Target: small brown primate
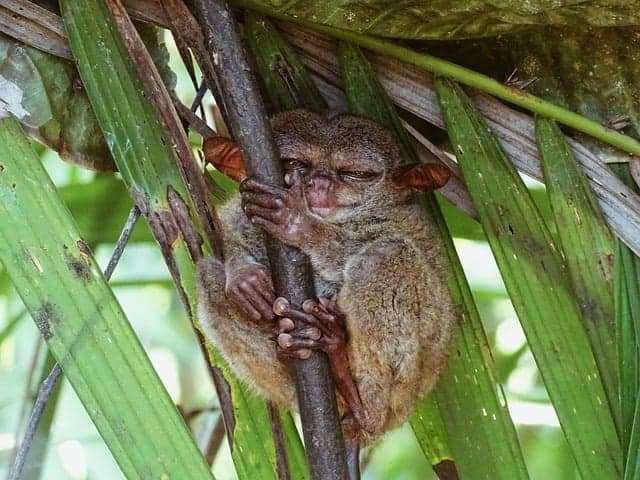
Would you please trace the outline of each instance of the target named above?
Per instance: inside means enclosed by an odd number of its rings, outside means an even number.
[[[272,120],[272,128],[285,171],[285,189],[248,179],[241,182],[239,195],[230,200],[220,213],[225,232],[225,265],[212,258],[198,264],[199,319],[238,376],[266,398],[291,408],[297,407],[294,383],[287,366],[287,357],[307,358],[313,348],[327,352],[341,399],[345,435],[366,443],[405,421],[423,395],[432,389],[447,358],[448,345],[457,316],[448,288],[448,262],[438,228],[426,219],[418,203],[418,191],[445,185],[449,171],[436,164],[404,165],[393,134],[372,121],[348,115],[329,118],[300,109],[276,115]],[[308,300],[298,308],[275,296],[262,236],[264,231],[307,254],[312,264],[317,298]],[[226,150],[227,162],[233,153]]]

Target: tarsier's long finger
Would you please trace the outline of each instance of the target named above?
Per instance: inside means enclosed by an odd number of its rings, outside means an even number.
[[[254,308],[253,306],[240,290],[239,288],[235,287],[232,290],[233,296],[231,297],[233,302],[237,304],[244,312],[256,321],[261,319],[262,317],[259,311]]]
[[[239,285],[240,291],[244,294],[244,298],[248,300],[254,308],[255,310],[259,311],[261,317],[270,320],[274,318],[275,316],[272,309],[271,304],[268,300],[263,297],[262,293],[258,291],[254,285],[248,282],[243,282]]]
[[[271,221],[261,217],[257,216],[248,216],[251,222],[261,228],[269,234],[275,237],[278,233],[280,229],[279,225]]]
[[[253,204],[263,207],[268,208],[282,208],[284,204],[283,200],[278,196],[276,196],[269,194],[250,192],[245,192],[242,196],[242,205]]]
[[[312,326],[320,329],[324,333],[323,327],[320,321],[312,315],[306,313],[302,311],[292,308],[288,300],[282,297],[277,298],[273,304],[273,310],[276,315],[281,316],[285,316],[303,323],[309,326]]]
[[[305,313],[312,315],[327,323],[334,323],[336,320],[336,316],[331,313],[321,304],[313,300],[309,299],[303,302],[302,308]]]
[[[276,186],[261,182],[252,177],[245,180],[240,184],[239,189],[241,193],[250,192],[265,193],[277,196],[283,198],[285,190]]]
[[[295,329],[295,325],[293,321],[289,318],[283,317],[278,320],[278,334],[283,333],[287,333],[292,331]]]
[[[321,347],[317,340],[295,336],[288,333],[283,333],[277,336],[277,340],[278,346],[283,350],[291,352],[303,349],[319,350]]]
[[[302,308],[304,312],[318,320],[317,324],[327,338],[332,338],[337,340],[344,339],[343,323],[338,315],[333,313],[323,306],[322,304],[309,299],[303,302]]]
[[[326,309],[329,311],[333,311],[335,309],[336,305],[336,297],[331,298],[331,299],[324,296],[319,296],[318,299],[319,303]]]
[[[281,362],[285,363],[288,367],[288,360],[293,359],[300,359],[304,360],[308,359],[311,355],[312,351],[311,349],[307,349],[301,348],[303,349],[288,351],[290,350],[278,349],[277,355]]]
[[[259,281],[254,284],[254,288],[259,292],[269,305],[270,310],[272,311],[272,306],[275,299],[275,295],[272,283],[270,278],[266,279],[262,277]]]
[[[268,337],[273,341],[277,341],[279,335],[285,333],[289,333],[295,329],[295,323],[290,319],[285,317],[278,319],[276,326],[273,330],[273,333]]]
[[[245,215],[249,218],[260,217],[264,219],[268,220],[274,223],[280,223],[282,220],[282,211],[277,209],[273,209],[265,208],[252,204],[248,204],[244,206]]]

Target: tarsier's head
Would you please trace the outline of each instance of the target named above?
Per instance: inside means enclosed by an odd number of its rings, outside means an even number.
[[[436,188],[447,182],[449,172],[443,167],[433,164],[422,164],[406,165],[402,160],[400,149],[392,133],[373,121],[350,115],[341,115],[330,118],[305,110],[292,110],[272,117],[272,128],[286,174],[285,181],[290,185],[300,181],[309,210],[326,221],[337,222],[402,203],[414,197],[418,191]]]

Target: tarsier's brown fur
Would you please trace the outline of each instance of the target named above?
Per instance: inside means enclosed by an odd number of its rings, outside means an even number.
[[[340,208],[326,217],[311,215],[315,220],[313,233],[294,240],[280,239],[303,250],[311,258],[317,295],[337,299],[337,308],[346,318],[348,360],[367,416],[366,425],[361,425],[360,438],[367,442],[405,421],[421,398],[433,387],[446,361],[449,342],[457,314],[447,287],[448,261],[438,229],[423,213],[418,203],[418,192],[398,185],[391,178],[401,162],[400,151],[391,133],[374,122],[353,116],[343,115],[330,119],[311,112],[298,110],[277,115],[272,120],[272,131],[283,159],[304,160],[310,170],[324,170],[333,176],[346,165],[347,169],[373,168],[381,174],[372,181],[345,182],[335,193]],[[219,211],[225,231],[225,265],[209,258],[199,265],[199,309],[202,322],[215,345],[220,349],[237,375],[267,399],[291,408],[296,408],[296,395],[292,376],[277,355],[273,335],[273,321],[251,318],[227,297],[232,280],[247,274],[268,276],[269,264],[263,244],[262,229],[251,223],[241,206],[241,198],[238,194]]]

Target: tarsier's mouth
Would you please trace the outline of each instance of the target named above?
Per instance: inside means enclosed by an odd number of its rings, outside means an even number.
[[[353,209],[359,206],[359,203],[347,204],[335,204],[331,205],[321,204],[317,204],[315,205],[308,203],[308,207],[310,212],[318,217],[325,218],[333,215],[334,216],[338,215],[342,212],[349,209]]]
[[[329,207],[317,206],[309,206],[309,208],[312,213],[321,217],[325,217],[329,215],[338,209],[338,207],[336,206]]]

